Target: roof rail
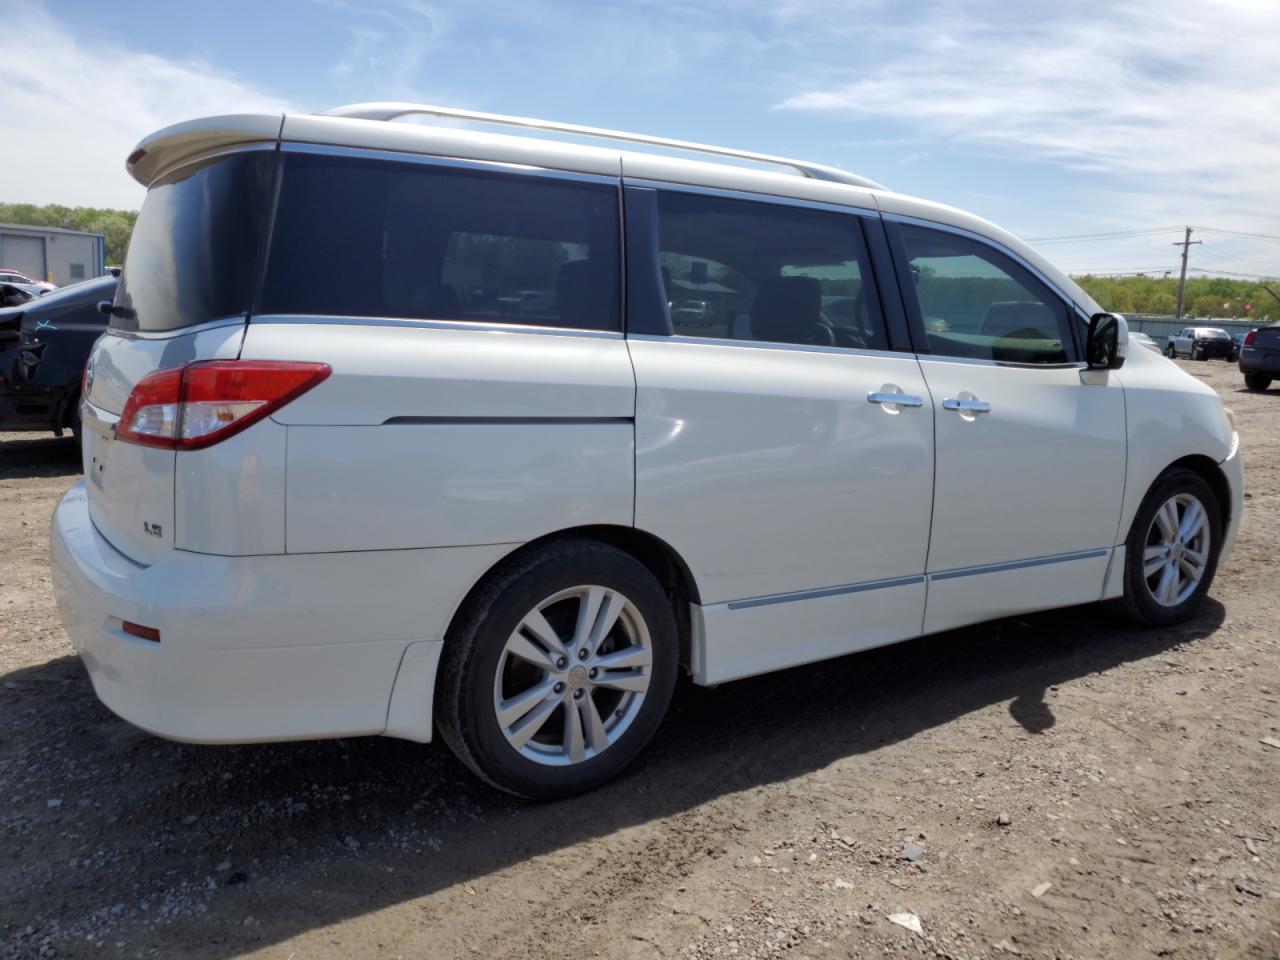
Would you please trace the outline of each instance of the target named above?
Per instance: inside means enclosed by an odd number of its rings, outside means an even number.
[[[888,188],[872,180],[836,168],[787,158],[711,145],[554,121],[403,102],[369,102],[341,106],[321,111],[317,115],[343,118],[388,121],[411,115],[431,116],[521,127],[536,130],[627,142],[684,151],[703,153],[789,167],[812,179],[883,190]]]

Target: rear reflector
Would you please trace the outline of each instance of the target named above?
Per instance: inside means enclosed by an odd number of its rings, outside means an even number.
[[[127,401],[116,430],[116,440],[171,449],[197,449],[213,445],[260,420],[326,379],[332,371],[328,364],[280,361],[204,361],[147,375],[135,385]]]
[[[157,643],[161,642],[160,631],[156,628],[149,627],[126,621],[122,621],[122,630],[126,633],[145,640]]]

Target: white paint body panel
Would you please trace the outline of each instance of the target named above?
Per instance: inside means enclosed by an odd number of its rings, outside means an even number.
[[[217,557],[172,550],[160,561],[143,568],[116,551],[90,523],[84,486],[77,483],[56,508],[51,528],[51,566],[55,595],[72,644],[83,659],[99,697],[118,715],[158,735],[196,742],[242,742],[383,733],[396,674],[407,647],[421,641],[440,641],[456,606],[477,578],[511,548],[503,546],[263,557]],[[160,629],[160,644],[131,637],[119,629],[123,619]],[[418,690],[435,665],[417,663]]]
[[[142,563],[155,562],[175,547],[175,453],[171,450],[120,442],[96,419],[86,418],[82,439],[82,458],[87,484],[89,507],[94,522],[115,548]],[[97,342],[92,354],[94,373],[87,401],[114,420],[118,418],[135,384],[148,374],[200,360],[234,359],[239,350],[244,328],[243,321],[236,319],[166,336],[134,337],[108,333]],[[230,522],[223,516],[211,519],[215,525]]]
[[[279,554],[285,552],[285,481],[287,428],[266,418],[221,443],[202,449],[177,452],[173,479],[175,503],[175,545],[182,550],[227,556]]]
[[[1221,465],[1233,448],[1233,432],[1216,391],[1162,356],[1148,350],[1132,350],[1119,374],[1124,385],[1129,441],[1128,474],[1120,516],[1119,542],[1125,538],[1143,498],[1155,480],[1170,464],[1189,456],[1204,456]],[[1232,490],[1232,518],[1229,532],[1233,538],[1243,507],[1243,487],[1238,464],[1224,471]]]
[[[561,529],[594,524],[631,525],[634,487],[632,422],[603,422],[398,424],[374,427],[289,426],[289,457],[287,547],[289,554],[343,550],[379,550],[529,541]]]
[[[637,380],[636,525],[671,544],[692,570],[704,603],[703,678],[705,682],[756,673],[917,634],[923,612],[923,589],[868,590],[760,606],[733,607],[729,601],[921,575],[924,569],[932,483],[933,420],[919,366],[911,356],[860,354],[847,351],[637,339],[630,341]],[[868,402],[868,392],[895,390],[924,400],[924,406],[896,410]],[[779,633],[770,631],[786,620],[792,627]]]
[[[921,358],[920,366],[934,398],[936,429],[936,481],[928,565],[929,574],[1109,548],[1116,542],[1120,508],[1118,493],[1125,485],[1126,437],[1124,392],[1114,372],[1094,373],[1071,367],[1025,367]],[[931,579],[925,629],[932,632],[1021,610],[1096,600],[1103,587],[1104,559],[1100,567],[1092,561],[1037,565],[1020,571],[943,581],[945,588]],[[942,408],[945,398],[974,398],[991,404],[989,413],[964,414]],[[1079,568],[1098,567],[1092,584],[1078,579]],[[1025,593],[1025,599],[1009,597],[1010,590]]]
[[[696,606],[692,664],[695,683],[714,684],[893,643],[918,635],[925,602],[924,577],[892,586],[878,586],[868,590],[738,608],[726,603]]]
[[[327,380],[273,415],[278,422],[293,425],[380,425],[392,417],[468,418],[630,418],[634,412],[634,383],[626,342],[618,335],[577,336],[517,327],[502,329],[471,324],[432,324],[390,320],[383,323],[278,322],[257,318],[248,327],[241,355],[245,359],[287,359],[329,363],[334,372]]]
[[[919,574],[924,570],[932,480],[932,415],[928,405],[895,413],[867,401],[867,393],[895,385],[905,394],[928,397],[918,364],[911,356],[855,354],[849,351],[748,348],[718,344],[636,339],[631,341],[637,380],[637,526],[670,543],[688,564],[698,582],[704,604]]]

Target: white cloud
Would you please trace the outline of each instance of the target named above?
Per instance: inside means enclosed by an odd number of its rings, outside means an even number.
[[[417,100],[418,83],[428,53],[439,44],[450,28],[450,20],[439,8],[422,0],[396,0],[369,7],[346,0],[313,0],[318,6],[342,12],[347,18],[348,45],[341,58],[332,68],[332,73],[347,82],[356,81],[365,82],[379,90],[379,99]]]
[[[281,112],[290,106],[282,98],[236,78],[226,71],[198,61],[179,61],[127,48],[115,42],[85,42],[35,3],[0,3],[6,23],[22,23],[21,42],[14,35],[6,45],[0,85],[0,115],[8,119],[4,150],[0,150],[0,201],[137,208],[144,190],[125,173],[125,159],[140,138],[168,124],[201,116],[240,112]]]
[[[1280,9],[1272,2],[1169,0],[1158,4],[1065,2],[1055,7],[936,2],[917,8],[907,21],[899,10],[892,49],[872,67],[824,76],[819,82],[800,85],[777,105],[780,110],[887,120],[940,141],[975,145],[1007,155],[1047,160],[1097,175],[1100,224],[1143,226],[1190,221],[1280,234],[1280,129],[1273,121],[1280,106],[1280,61],[1274,39],[1280,30]],[[1259,263],[1270,262],[1269,251],[1246,253]]]

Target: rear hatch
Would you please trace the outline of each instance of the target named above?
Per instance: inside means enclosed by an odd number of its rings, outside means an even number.
[[[135,386],[149,374],[201,360],[237,358],[264,256],[277,152],[265,147],[246,149],[189,163],[163,176],[150,186],[134,229],[107,333],[99,342],[87,366],[82,450],[91,518],[101,534],[127,557],[150,564],[174,546],[175,451],[116,439],[115,426]]]
[[[1252,345],[1255,350],[1261,351],[1269,364],[1280,364],[1280,326],[1258,328],[1255,334]]]

